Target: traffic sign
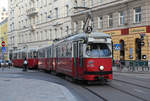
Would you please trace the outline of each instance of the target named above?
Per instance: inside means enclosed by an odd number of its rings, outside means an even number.
[[[114,44],[115,50],[120,50],[120,46],[121,48],[120,44]]]
[[[1,45],[3,46],[1,47],[5,47],[5,41],[2,41]]]
[[[5,47],[1,47],[2,54],[3,53],[5,52]]]

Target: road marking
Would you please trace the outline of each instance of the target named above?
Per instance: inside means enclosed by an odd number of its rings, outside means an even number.
[[[123,86],[121,84],[117,83],[116,84],[116,85],[121,86]]]
[[[144,91],[138,89],[134,89],[136,92],[145,93]]]
[[[135,76],[138,78],[146,79],[150,79],[150,77],[144,76]]]

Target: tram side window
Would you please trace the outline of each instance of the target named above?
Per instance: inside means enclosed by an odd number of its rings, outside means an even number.
[[[36,58],[37,58],[37,52],[35,51],[33,51],[33,57]]]
[[[61,48],[59,47],[57,48],[58,52],[57,50],[58,54],[57,52],[58,57],[61,57]]]
[[[47,51],[47,58],[50,58],[50,52],[49,54],[50,50],[48,47],[46,53]]]
[[[43,51],[41,50],[39,50],[39,58],[42,58],[43,56]]]
[[[26,56],[25,52],[22,53],[22,58],[25,58]]]
[[[29,52],[28,54],[28,58],[32,58],[32,52]]]
[[[46,50],[44,49],[43,48],[42,57],[45,58],[46,54]]]
[[[51,52],[52,49],[50,47],[49,52],[49,56],[52,57],[52,52],[51,54],[52,50]]]
[[[17,59],[17,53],[14,53],[14,54],[13,58],[16,59]]]
[[[67,43],[66,50],[66,55],[67,57],[71,57],[72,53],[72,49],[71,44],[70,42],[68,45]]]
[[[17,58],[21,59],[21,53],[20,51],[18,56],[20,56]]]

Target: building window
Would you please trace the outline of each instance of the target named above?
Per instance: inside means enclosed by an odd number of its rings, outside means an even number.
[[[141,21],[141,7],[138,7],[134,9],[134,23],[140,23]]]
[[[82,6],[85,7],[86,5],[86,4],[85,0],[82,0]]]
[[[103,26],[103,17],[98,17],[98,28],[102,28]]]
[[[37,36],[36,41],[40,40],[39,39],[39,33],[37,31]]]
[[[48,19],[47,13],[46,11],[45,14],[45,19],[47,23],[47,17]]]
[[[66,5],[66,14],[68,17],[69,13],[69,7],[70,6]]]
[[[55,29],[55,38],[59,38],[57,36],[57,29]]]
[[[46,29],[45,32],[45,36],[46,38],[44,39],[48,40],[48,34]]]
[[[79,6],[78,5],[78,1],[76,0],[73,2],[75,3],[75,7]]]
[[[57,19],[58,17],[58,8],[55,8],[55,15]]]
[[[42,24],[43,17],[42,13],[41,15],[41,19],[40,20],[42,21],[40,21]]]
[[[51,38],[48,39],[52,40],[52,30],[50,28],[49,32],[50,30],[49,35],[50,33],[49,37]]]
[[[68,36],[69,33],[69,26],[66,26],[66,32]]]
[[[92,7],[94,3],[93,4],[93,0],[90,0],[90,6]]]
[[[48,17],[50,20],[52,17],[52,11],[50,9]]]
[[[111,13],[108,17],[108,25],[109,27],[113,27],[113,15]]]
[[[63,28],[61,26],[60,31],[61,34],[60,37],[61,38],[63,34]]]
[[[104,1],[102,0],[98,0],[98,3],[102,3]]]
[[[78,27],[78,23],[76,22],[74,22],[74,32],[77,32],[78,28],[76,27]]]
[[[83,19],[81,22],[81,31],[83,31],[84,23]]]
[[[41,33],[40,40],[43,40],[43,32],[41,30],[41,32],[40,35]]]
[[[119,13],[119,25],[123,25],[124,23],[124,12],[123,11]]]

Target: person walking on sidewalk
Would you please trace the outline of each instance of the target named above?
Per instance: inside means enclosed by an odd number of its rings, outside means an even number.
[[[26,59],[26,58],[25,56],[24,62],[23,66],[24,64],[23,69],[23,71],[27,71],[27,67],[28,63]]]

